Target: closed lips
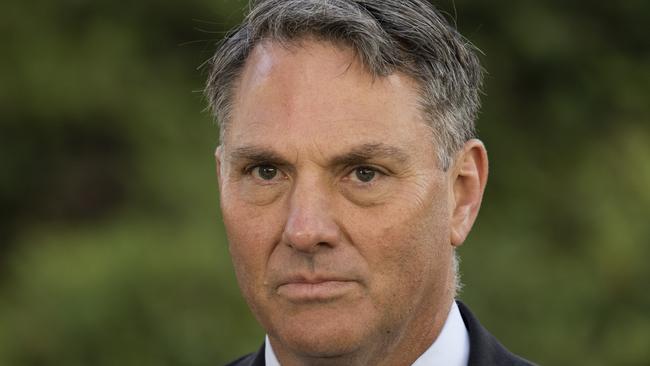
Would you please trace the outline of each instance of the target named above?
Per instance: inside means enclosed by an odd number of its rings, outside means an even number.
[[[357,284],[356,281],[334,277],[324,277],[307,279],[303,277],[298,278],[293,278],[282,282],[277,288],[277,292],[280,296],[285,297],[291,301],[310,301],[329,300],[344,296],[344,295],[355,288]]]

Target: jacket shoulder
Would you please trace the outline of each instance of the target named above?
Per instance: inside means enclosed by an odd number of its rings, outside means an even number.
[[[248,354],[237,359],[225,365],[226,366],[265,366],[264,347],[264,343],[261,348],[257,352]]]
[[[457,302],[462,317],[469,334],[470,342],[470,353],[468,365],[471,366],[533,366],[536,365],[512,353],[508,350],[491,334],[481,325],[466,305],[459,301]]]
[[[248,366],[252,365],[252,362],[254,358],[255,354],[251,352],[251,354],[246,355],[239,358],[225,365],[226,366]]]

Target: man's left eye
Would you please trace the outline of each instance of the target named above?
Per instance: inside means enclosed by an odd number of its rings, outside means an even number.
[[[374,168],[366,166],[361,166],[354,169],[354,177],[359,181],[365,183],[367,183],[375,179],[379,172]]]
[[[271,165],[260,165],[255,167],[251,170],[251,171],[253,175],[254,176],[262,180],[264,180],[269,181],[275,179],[278,174],[278,169],[275,167]]]

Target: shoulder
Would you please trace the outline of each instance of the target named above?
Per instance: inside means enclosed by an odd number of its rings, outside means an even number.
[[[251,365],[255,355],[256,354],[252,353],[247,355],[246,355],[239,358],[225,365],[226,366],[246,366]]]
[[[239,358],[225,365],[226,366],[265,366],[264,349],[264,345],[256,352],[246,355]]]
[[[501,366],[532,366],[534,364],[510,352],[491,334],[479,323],[477,319],[471,312],[468,307],[458,300],[457,302],[460,312],[469,334],[470,342],[470,352],[468,366],[496,365]]]

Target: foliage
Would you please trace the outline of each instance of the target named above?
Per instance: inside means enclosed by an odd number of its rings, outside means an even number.
[[[240,20],[244,2],[193,0],[182,3],[140,1],[128,3],[74,0],[3,3],[0,99],[0,296],[0,365],[217,365],[258,347],[263,334],[241,300],[232,272],[219,215],[212,154],[218,136],[200,93],[205,73],[196,69],[214,50],[214,42]],[[650,296],[644,287],[650,271],[644,260],[650,256],[650,144],[649,112],[650,52],[646,31],[650,13],[650,2],[506,1],[478,2],[448,0],[437,3],[485,54],[482,58],[488,73],[479,130],[491,157],[491,179],[477,226],[461,251],[465,290],[462,296],[488,328],[512,350],[542,364],[643,365],[650,359]]]

